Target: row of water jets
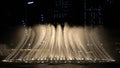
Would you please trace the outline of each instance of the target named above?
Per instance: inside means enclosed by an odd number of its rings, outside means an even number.
[[[68,63],[75,62],[79,63],[86,62],[111,62],[115,61],[109,54],[104,47],[105,46],[103,42],[104,42],[104,40],[100,38],[103,37],[99,34],[100,32],[98,31],[102,28],[101,27],[97,28],[97,27],[92,28],[94,27],[71,27],[66,24],[62,27],[58,24],[56,27],[52,25],[49,24],[45,25],[40,25],[40,24],[33,27],[25,27],[20,29],[19,34],[19,41],[14,49],[11,49],[11,53],[2,61],[5,62],[24,62],[29,63],[33,62],[44,63],[65,63],[70,62]],[[17,37],[16,39],[18,39]]]

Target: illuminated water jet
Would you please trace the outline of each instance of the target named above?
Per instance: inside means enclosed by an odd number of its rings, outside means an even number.
[[[113,62],[114,60],[107,52],[104,48],[103,45],[102,41],[100,39],[99,35],[95,29],[91,27],[83,27],[85,28],[79,27],[71,27],[67,25],[65,25],[62,29],[61,25],[57,25],[56,29],[53,25],[47,24],[49,25],[38,25],[33,27],[29,27],[25,28],[23,32],[25,33],[21,40],[18,44],[15,49],[12,49],[12,52],[2,61],[5,62],[17,62],[34,63],[32,62],[41,63],[88,63],[105,62]]]

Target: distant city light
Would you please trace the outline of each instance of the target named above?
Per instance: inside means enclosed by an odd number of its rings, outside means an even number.
[[[27,2],[27,4],[33,4],[35,2],[33,1],[29,1],[31,2]]]

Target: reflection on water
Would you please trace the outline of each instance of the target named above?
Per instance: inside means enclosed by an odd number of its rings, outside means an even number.
[[[11,68],[119,68],[120,67],[119,64],[109,63],[93,64],[60,64],[56,65],[46,64],[25,64],[11,63],[13,64],[9,63],[2,63],[1,65],[0,63],[0,68],[9,68],[7,67]],[[117,66],[118,67],[116,67],[116,66]]]

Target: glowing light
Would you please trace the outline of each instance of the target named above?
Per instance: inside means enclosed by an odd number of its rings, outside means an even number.
[[[35,2],[33,1],[29,1],[31,2],[27,2],[27,4],[33,4]]]

